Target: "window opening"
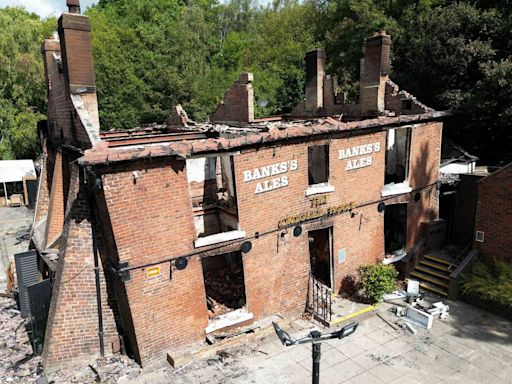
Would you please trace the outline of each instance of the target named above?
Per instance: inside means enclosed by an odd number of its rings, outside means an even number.
[[[385,254],[392,254],[401,251],[405,251],[406,246],[407,224],[407,204],[394,204],[392,205],[387,205],[385,210],[384,219],[385,241]]]
[[[386,165],[385,184],[407,182],[410,145],[410,128],[401,128],[399,129],[392,129],[388,130],[387,140]]]
[[[309,249],[311,269],[313,277],[320,282],[330,288],[332,288],[331,280],[332,270],[332,227],[310,231],[308,233]]]
[[[207,307],[209,318],[213,319],[227,313],[245,306],[246,302],[242,256],[241,252],[233,252],[220,255],[205,257],[202,260],[203,275],[205,286]]]
[[[308,173],[309,185],[327,184],[329,180],[329,145],[319,145],[317,146],[312,146],[308,147]]]
[[[204,157],[192,159],[187,159],[187,173],[194,214],[194,222],[197,238],[235,231],[239,229],[235,184],[234,181],[234,169],[232,156],[227,155],[223,156]]]

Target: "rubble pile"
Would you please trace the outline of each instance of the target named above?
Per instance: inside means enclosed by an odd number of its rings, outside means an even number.
[[[212,318],[241,307],[245,306],[244,278],[242,268],[240,265],[233,265],[227,268],[205,271],[205,282],[209,312],[209,317]]]
[[[35,382],[41,369],[40,361],[40,357],[31,358],[32,354],[32,347],[29,340],[25,326],[25,321],[20,315],[20,313],[14,300],[8,298],[0,297],[0,377],[2,383],[28,383]]]
[[[22,318],[14,300],[9,298],[0,297],[0,383],[52,383],[56,384],[79,383],[92,383],[96,382],[107,383],[127,383],[139,377],[141,369],[138,364],[126,356],[117,355],[100,358],[88,363],[84,363],[82,367],[72,370],[60,369],[47,378],[44,377],[41,361],[41,356],[32,356],[32,348],[26,327],[26,320]]]
[[[140,366],[128,357],[120,355],[115,355],[97,359],[91,364],[84,363],[82,367],[71,370],[62,369],[55,372],[48,376],[48,382],[53,382],[56,384],[79,383],[95,383],[95,382],[107,384],[121,383],[128,383],[138,378],[141,372]]]

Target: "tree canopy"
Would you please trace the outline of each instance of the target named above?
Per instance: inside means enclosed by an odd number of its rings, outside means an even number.
[[[254,72],[257,116],[289,112],[303,97],[304,81],[304,52],[317,47],[326,48],[329,72],[337,74],[342,87],[353,100],[357,98],[359,61],[363,54],[363,40],[374,32],[383,29],[392,35],[393,79],[423,102],[437,109],[453,109],[456,116],[446,122],[445,133],[490,164],[512,160],[509,148],[512,141],[512,44],[510,38],[512,23],[511,0],[472,1],[420,0],[275,0],[261,7],[251,0],[232,0],[225,4],[214,0],[103,0],[87,11],[93,30],[93,47],[102,129],[123,129],[147,123],[164,121],[173,105],[181,103],[190,115],[198,121],[206,121],[232,82],[244,71]],[[0,38],[0,158],[18,158],[36,156],[35,123],[46,113],[42,60],[39,53],[40,44],[56,27],[55,19],[43,20],[19,8],[0,8],[0,26],[4,32]]]
[[[49,35],[54,27],[55,20],[40,20],[37,15],[28,13],[20,8],[8,8],[0,9],[0,71],[0,159],[25,158],[33,158],[37,153],[38,144],[37,140],[36,127],[38,121],[44,118],[46,110],[43,61],[39,53],[43,39]]]

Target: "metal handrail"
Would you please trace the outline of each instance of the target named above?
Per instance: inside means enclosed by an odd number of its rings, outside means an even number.
[[[429,236],[428,234],[421,239],[408,251],[406,256],[402,259],[403,262],[407,262],[413,257],[414,257],[419,250],[425,246]]]
[[[470,249],[472,245],[472,241],[470,241],[463,249],[458,255],[452,262],[448,267],[448,271],[449,269],[450,271],[459,264],[459,262],[463,259]]]

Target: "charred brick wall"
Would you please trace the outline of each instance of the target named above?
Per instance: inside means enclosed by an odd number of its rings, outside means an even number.
[[[384,214],[377,210],[378,202],[385,200],[386,204],[401,201],[409,202],[409,246],[413,245],[422,222],[437,218],[437,190],[435,186],[439,156],[440,124],[432,123],[412,127],[409,183],[422,194],[418,202],[413,200],[414,192],[393,198],[382,198],[385,170],[386,131],[357,136],[315,139],[308,142],[291,142],[284,145],[244,150],[233,156],[240,228],[253,243],[252,251],[242,255],[247,307],[256,320],[278,313],[284,316],[300,314],[305,308],[310,269],[308,231],[333,226],[334,291],[343,291],[346,277],[356,275],[358,266],[379,261],[384,257]],[[117,285],[125,299],[118,301],[123,325],[132,322],[131,343],[136,346],[140,360],[145,364],[165,358],[165,352],[177,354],[188,346],[204,339],[208,321],[201,258],[238,249],[240,244],[194,248],[195,232],[193,222],[192,205],[184,161],[169,159],[163,160],[142,161],[100,169],[102,184],[97,212],[103,225],[110,263],[127,262],[133,267],[129,281]],[[333,191],[308,196],[310,189],[308,175],[308,146],[329,145],[329,186]],[[171,270],[170,258],[189,254],[191,252],[207,252],[189,258],[189,265],[182,271]],[[254,179],[255,170],[271,166],[274,174]],[[303,232],[298,236],[293,236],[293,219],[302,224]],[[303,223],[306,216],[315,218],[315,212],[326,217]],[[154,276],[149,275],[153,268],[159,268]],[[360,153],[356,155],[353,148],[359,148]],[[423,189],[431,183],[435,187]]]
[[[119,261],[128,263],[133,266],[156,262],[185,254],[193,250],[193,242],[195,235],[192,214],[192,210],[184,161],[168,159],[163,161],[141,162],[116,168],[114,172],[102,175],[103,192]],[[136,342],[140,359],[144,364],[158,359],[164,360],[166,351],[175,351],[197,341],[204,340],[204,330],[207,324],[206,301],[200,258],[193,257],[184,271],[173,271],[171,279],[170,262],[153,265],[160,270],[155,276],[148,277],[148,268],[139,268],[131,271],[131,279],[124,284],[129,310],[124,308],[124,317],[131,316]]]
[[[478,198],[476,214],[475,231],[480,231],[484,232],[484,242],[473,241],[474,248],[479,250],[484,257],[489,260],[496,259],[512,261],[512,165],[509,165],[493,174],[481,180],[478,187]]]
[[[72,171],[65,223],[61,243],[48,320],[43,353],[43,364],[46,370],[53,370],[62,366],[76,363],[99,353],[98,317],[93,252],[93,246],[90,209],[87,199],[87,194],[82,188],[79,181],[79,168],[75,165]],[[105,345],[109,346],[118,338],[112,310],[108,304],[108,299],[105,276],[100,265],[102,303],[105,338]]]
[[[239,78],[235,83],[225,94],[223,100],[218,106],[211,118],[212,122],[219,123],[240,124],[254,122],[254,93],[252,84],[253,78],[253,73],[242,73]]]

